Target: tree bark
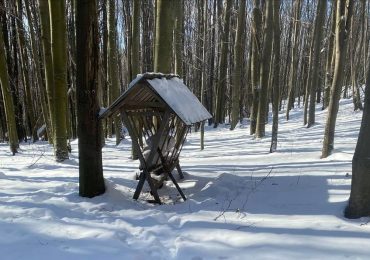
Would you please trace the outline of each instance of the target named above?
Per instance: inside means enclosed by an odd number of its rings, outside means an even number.
[[[370,214],[370,134],[369,136],[370,130],[370,70],[368,67],[368,71],[365,95],[365,102],[361,126],[355,151],[352,161],[352,175],[351,192],[348,205],[345,211],[345,216],[348,218],[353,218],[368,217]]]
[[[232,131],[240,120],[240,111],[241,91],[243,75],[243,64],[245,40],[245,30],[246,8],[246,1],[240,1],[238,10],[239,10],[237,23],[237,27],[236,38],[234,48],[234,71],[233,76],[232,103],[231,124],[230,128]]]
[[[219,124],[224,122],[225,100],[225,96],[227,80],[226,81],[227,73],[227,63],[229,44],[230,19],[231,14],[231,10],[232,0],[226,0],[226,4],[224,18],[224,28],[221,39],[221,56],[219,62],[219,75],[218,79],[216,83],[216,101],[215,118],[214,127],[217,127]]]
[[[336,19],[336,15],[337,7],[336,9],[337,0],[332,0],[332,6],[331,23],[331,28],[329,32],[328,41],[328,46],[326,62],[326,66],[324,93],[323,106],[322,108],[323,110],[327,108],[329,104],[330,98],[330,90],[332,82],[333,71],[333,67],[335,59],[335,37]]]
[[[208,35],[207,31],[208,25],[208,10],[207,1],[204,2],[202,21],[203,27],[203,38],[202,55],[202,59],[203,63],[202,64],[201,85],[201,92],[200,94],[201,100],[200,100],[203,105],[205,105],[205,90],[207,83],[207,73],[206,75],[207,70],[206,66],[207,66],[206,60],[207,54],[206,47]],[[203,121],[200,126],[201,130],[200,131],[200,149],[203,150],[204,148],[204,128],[205,122]]]
[[[55,156],[57,161],[63,161],[68,158],[67,137],[67,120],[66,122],[67,114],[67,68],[66,27],[65,0],[49,0],[49,1],[51,32],[51,41],[52,57],[54,76],[54,95],[53,100],[54,110],[53,108],[54,116],[53,126],[55,138],[54,139],[54,144]]]
[[[291,52],[292,52],[291,57],[291,65],[289,79],[288,93],[287,100],[286,115],[286,119],[289,120],[289,113],[294,104],[295,98],[296,87],[297,79],[298,55],[299,40],[300,28],[301,5],[301,0],[298,0],[294,2],[295,7],[294,18],[294,26],[293,41],[292,45],[293,45]]]
[[[184,19],[183,0],[176,0],[175,3],[175,15],[176,17],[174,34],[175,60],[175,74],[180,75],[178,76],[183,77],[183,51],[184,37],[183,32],[184,28]]]
[[[54,76],[52,55],[51,48],[50,22],[49,7],[48,0],[39,0],[39,6],[41,26],[41,39],[43,52],[44,72],[46,91],[47,100],[50,122],[50,131],[51,135],[49,135],[48,139],[50,143],[55,143],[54,139],[55,137],[55,130],[53,127],[55,121],[54,106]]]
[[[257,122],[258,106],[259,97],[260,91],[260,82],[259,84],[260,76],[261,50],[262,38],[261,40],[262,22],[262,13],[259,7],[259,0],[254,0],[254,8],[252,12],[252,21],[251,32],[252,42],[251,46],[252,50],[251,63],[251,73],[252,95],[252,100],[250,116],[250,135],[255,134]]]
[[[350,60],[351,58],[350,64],[351,72],[350,70],[351,78],[352,94],[352,98],[354,106],[354,111],[363,110],[362,101],[361,102],[360,92],[357,75],[358,70],[358,66],[360,63],[360,55],[363,48],[364,36],[365,36],[364,19],[366,19],[366,4],[364,0],[361,3],[361,13],[360,18],[358,21],[360,30],[356,34],[354,33],[355,29],[355,22],[353,18],[351,21],[351,36],[350,47],[351,45],[350,51],[351,55]]]
[[[132,75],[131,80],[135,79],[137,74],[141,73],[140,62],[140,16],[141,0],[135,0],[133,3],[133,7],[132,28],[132,35],[131,56],[131,61]]]
[[[256,137],[261,138],[265,136],[266,113],[267,109],[268,99],[268,85],[270,70],[271,54],[272,50],[273,28],[273,0],[266,0],[265,13],[264,36],[262,52],[262,56],[260,70],[260,84],[261,88],[258,107],[257,123],[256,130]]]
[[[155,41],[154,64],[154,71],[164,73],[166,74],[171,73],[172,69],[171,69],[173,46],[173,19],[172,10],[173,0],[168,1],[164,0],[157,0],[156,11],[156,26]]]
[[[108,55],[107,62],[108,66],[107,71],[108,75],[107,75],[109,94],[109,104],[111,104],[118,98],[120,91],[118,75],[118,62],[117,47],[116,40],[117,42],[116,19],[116,9],[115,0],[109,0],[108,3]],[[116,138],[116,145],[120,144],[121,138],[120,139],[121,126],[121,121],[118,115],[113,118]],[[108,119],[108,135],[112,136],[112,121]]]
[[[45,86],[43,79],[42,79],[40,62],[36,37],[34,30],[30,29],[30,34],[32,54],[32,58],[34,62],[36,77],[37,82],[40,95],[40,99],[43,118],[46,125],[46,128],[48,140],[52,138],[50,115],[48,108],[48,103]],[[31,5],[29,0],[25,0],[25,5],[29,24],[30,28],[39,28],[39,24],[35,25],[36,24],[33,20],[31,16],[32,12],[31,11]]]
[[[273,3],[273,37],[274,35],[273,44],[274,57],[273,66],[273,70],[270,75],[273,77],[272,84],[273,84],[272,93],[272,105],[273,115],[272,136],[270,149],[270,153],[277,151],[278,129],[279,102],[280,98],[280,14],[280,0],[274,0]]]
[[[77,99],[79,150],[79,195],[85,197],[93,197],[101,194],[105,192],[102,163],[101,138],[102,128],[98,119],[98,115],[100,108],[97,95],[98,85],[99,63],[99,46],[97,16],[96,0],[78,0],[76,12],[77,41]]]
[[[10,89],[8,71],[7,65],[6,58],[5,46],[3,38],[3,34],[4,33],[0,32],[0,78],[1,88],[3,99],[5,111],[6,120],[9,142],[10,150],[14,156],[17,152],[19,145],[15,119],[13,101]]]
[[[306,96],[305,107],[305,111],[307,110],[308,98],[308,94],[310,103],[309,108],[307,127],[309,128],[314,125],[315,121],[316,92],[319,82],[320,57],[320,53],[324,22],[325,22],[326,6],[327,1],[318,1],[317,12],[314,28],[312,46],[309,65],[310,72],[309,73],[308,86]]]

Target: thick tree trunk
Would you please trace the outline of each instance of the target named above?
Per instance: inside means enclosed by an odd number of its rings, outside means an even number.
[[[51,31],[51,40],[52,56],[54,75],[54,97],[53,101],[54,109],[54,119],[53,126],[55,138],[54,139],[54,147],[56,159],[58,161],[63,161],[68,158],[67,137],[67,120],[66,122],[67,114],[67,71],[66,24],[65,4],[64,0],[49,0]]]
[[[266,10],[265,14],[264,35],[262,54],[261,64],[260,71],[260,84],[261,88],[258,107],[257,123],[256,130],[256,137],[261,138],[265,136],[265,127],[267,116],[266,116],[268,100],[268,85],[270,70],[271,55],[272,51],[273,29],[273,0],[266,0],[266,4],[265,8]]]
[[[168,1],[164,0],[157,0],[156,11],[156,26],[155,41],[154,64],[154,72],[168,73],[172,73],[171,65],[172,61],[173,45],[173,26],[174,22],[172,12],[173,0]]]
[[[97,96],[99,65],[99,46],[97,16],[96,0],[78,0],[76,14],[77,40],[77,99],[79,150],[79,190],[80,196],[87,197],[93,197],[101,194],[105,192],[102,163],[101,138],[102,128],[98,119],[98,114],[100,109]]]
[[[328,109],[328,113],[326,123],[324,137],[322,153],[322,158],[325,158],[329,156],[334,148],[334,141],[335,127],[337,115],[339,107],[339,103],[343,81],[345,61],[345,57],[346,53],[348,38],[348,34],[350,30],[350,22],[352,14],[353,2],[349,1],[348,7],[345,0],[338,0],[337,6],[336,33],[336,44],[335,65],[333,81],[331,89],[330,101]]]
[[[176,0],[175,3],[175,14],[176,18],[175,25],[174,42],[175,52],[175,74],[179,75],[181,78],[183,75],[183,51],[184,37],[183,32],[184,28],[184,13],[183,4],[184,6],[183,0]]]
[[[369,136],[370,130],[370,69],[368,69],[367,81],[365,95],[365,102],[361,126],[359,135],[355,151],[352,162],[352,177],[351,192],[348,206],[345,211],[345,216],[348,218],[357,218],[370,216],[370,134]]]

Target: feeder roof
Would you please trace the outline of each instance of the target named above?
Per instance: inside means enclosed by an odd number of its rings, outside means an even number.
[[[129,85],[128,90],[124,93],[107,109],[99,116],[102,118],[110,116],[119,110],[124,104],[127,97],[138,88],[148,87],[166,103],[171,110],[187,125],[203,121],[212,117],[211,115],[199,101],[196,96],[192,93],[178,76],[171,74],[149,73],[139,74]],[[138,84],[145,81],[149,84]]]

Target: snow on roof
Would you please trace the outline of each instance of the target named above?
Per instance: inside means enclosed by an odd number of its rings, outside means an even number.
[[[163,100],[182,120],[185,124],[190,125],[199,122],[203,121],[212,117],[210,113],[206,109],[199,101],[195,95],[188,89],[178,77],[164,78],[156,78],[147,80],[154,90]]]
[[[124,104],[125,100],[130,92],[137,88],[148,87],[145,85],[138,84],[144,80],[147,81],[152,89],[173,111],[187,125],[203,121],[212,117],[212,116],[200,102],[196,96],[192,93],[178,76],[173,74],[151,73],[146,73],[142,74],[138,74],[136,78],[128,85],[128,90],[124,93],[108,108],[99,114],[99,118],[103,118],[108,117],[117,112],[122,104]]]

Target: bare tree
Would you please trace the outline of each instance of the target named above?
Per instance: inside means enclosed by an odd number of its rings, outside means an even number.
[[[240,119],[240,109],[241,93],[243,70],[243,64],[245,40],[245,31],[246,5],[246,1],[240,1],[238,11],[239,9],[237,25],[236,38],[234,46],[234,66],[233,79],[232,98],[231,103],[232,101],[232,105],[231,122],[230,129],[233,130]]]
[[[3,33],[4,32],[0,31],[0,78],[1,88],[3,99],[5,110],[6,121],[8,133],[10,149],[13,154],[17,153],[19,147],[19,143],[16,129],[16,125],[14,112],[13,101],[10,90],[8,72],[7,64],[6,60],[5,47],[3,37]]]
[[[348,206],[345,211],[345,216],[348,218],[355,218],[366,217],[370,215],[370,135],[369,137],[370,129],[370,69],[368,69],[365,97],[365,102],[361,126],[359,135],[354,155],[352,161],[352,177],[351,192]]]
[[[273,69],[271,73],[273,87],[272,88],[272,101],[273,115],[272,136],[270,149],[270,153],[275,152],[277,149],[278,127],[279,104],[280,98],[280,50],[280,0],[273,0],[273,25],[274,23],[273,34],[274,37],[273,42]]]
[[[316,91],[318,87],[319,81],[320,55],[322,37],[326,11],[326,1],[319,1],[317,7],[316,16],[311,47],[310,54],[309,67],[308,78],[308,82],[306,90],[306,94],[304,112],[304,124],[307,124],[308,128],[315,124],[315,113],[316,95]],[[307,119],[308,99],[310,101],[309,106],[308,123]]]
[[[77,1],[76,15],[77,39],[77,101],[78,109],[79,163],[79,183],[80,181],[79,191],[80,195],[86,197],[92,197],[104,193],[105,189],[103,176],[102,161],[101,140],[102,128],[98,119],[98,115],[100,107],[98,103],[97,93],[98,85],[99,63],[99,47],[96,0],[91,0],[87,1]]]
[[[270,70],[271,62],[272,45],[273,37],[273,0],[266,0],[265,7],[265,13],[264,34],[261,63],[260,68],[260,84],[261,88],[258,107],[258,111],[256,131],[256,137],[261,138],[265,136],[265,127],[267,119],[266,115],[268,104],[268,86]]]
[[[337,115],[339,108],[339,103],[341,92],[343,80],[343,73],[345,62],[345,56],[347,48],[348,38],[348,34],[350,30],[350,22],[352,14],[353,1],[339,0],[337,2],[337,10],[335,42],[335,65],[333,81],[331,89],[330,101],[328,109],[328,113],[326,123],[324,137],[322,152],[322,158],[329,156],[334,148],[334,139],[335,127]]]

